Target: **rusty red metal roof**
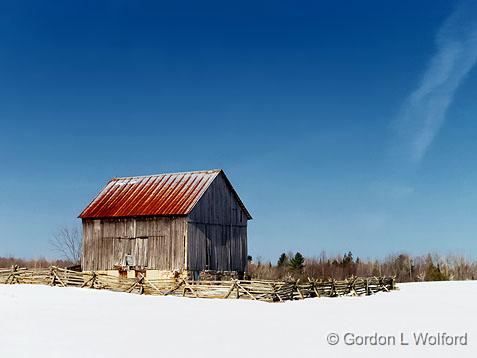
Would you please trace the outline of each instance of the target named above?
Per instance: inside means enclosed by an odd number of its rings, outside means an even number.
[[[84,210],[79,216],[81,219],[92,218],[122,217],[141,216],[162,216],[185,215],[189,214],[210,185],[218,175],[223,175],[227,184],[236,197],[240,205],[250,220],[250,215],[222,170],[209,170],[203,171],[161,174],[157,175],[117,178],[111,179],[106,186]]]

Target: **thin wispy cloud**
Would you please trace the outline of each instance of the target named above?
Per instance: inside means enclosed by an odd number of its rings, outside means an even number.
[[[462,3],[445,21],[440,28],[436,36],[437,51],[431,60],[416,90],[407,98],[397,122],[397,129],[399,136],[399,146],[405,150],[406,156],[417,163],[423,158],[445,120],[447,111],[453,100],[455,94],[465,77],[477,62],[477,1],[467,1]]]

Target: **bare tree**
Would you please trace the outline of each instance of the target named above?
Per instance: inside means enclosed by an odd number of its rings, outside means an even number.
[[[77,227],[74,228],[62,227],[54,234],[53,238],[50,242],[53,250],[61,254],[64,259],[71,261],[76,264],[80,264],[81,257],[82,251],[82,239],[80,231]]]

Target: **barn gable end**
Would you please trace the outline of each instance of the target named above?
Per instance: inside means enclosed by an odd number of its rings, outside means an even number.
[[[188,217],[187,244],[187,267],[191,270],[199,270],[205,267],[211,270],[245,271],[247,262],[247,222],[251,217],[225,175],[222,171],[214,180],[192,210]]]

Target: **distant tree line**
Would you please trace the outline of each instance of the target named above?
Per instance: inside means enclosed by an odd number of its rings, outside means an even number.
[[[50,260],[44,258],[32,259],[24,259],[11,256],[5,257],[0,257],[0,268],[8,268],[12,266],[17,266],[27,268],[48,268],[49,266],[68,267],[76,267],[80,264],[82,249],[82,238],[80,228],[76,226],[71,227],[62,227],[57,230],[50,241],[50,247],[60,259]]]
[[[70,267],[75,265],[76,263],[72,261],[68,260],[49,260],[45,258],[31,259],[24,259],[10,256],[8,257],[0,257],[0,268],[9,268],[13,266],[17,266],[25,268],[47,268],[51,266],[66,267]]]
[[[420,256],[412,256],[405,254],[390,255],[381,260],[363,260],[358,257],[355,258],[351,252],[329,258],[324,252],[318,257],[312,258],[306,258],[300,252],[294,253],[290,252],[281,254],[275,264],[271,262],[264,262],[260,259],[254,260],[249,256],[248,270],[252,278],[281,280],[292,279],[307,279],[308,277],[318,279],[327,279],[331,278],[339,280],[354,276],[395,276],[398,283],[399,282],[458,280],[474,280],[477,276],[477,261],[472,261],[457,255],[442,256],[429,254]]]

